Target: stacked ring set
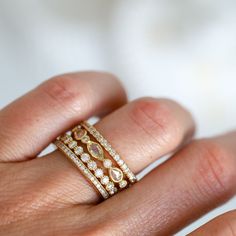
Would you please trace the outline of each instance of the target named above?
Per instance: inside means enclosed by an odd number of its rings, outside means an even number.
[[[60,151],[64,153],[77,167],[81,172],[93,185],[100,193],[104,199],[106,199],[133,184],[137,181],[136,176],[132,172],[124,161],[117,152],[101,134],[96,128],[87,122],[83,122],[77,126],[70,131],[58,137],[54,143]]]

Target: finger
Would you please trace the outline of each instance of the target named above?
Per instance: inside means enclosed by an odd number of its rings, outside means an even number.
[[[236,170],[235,145],[226,135],[217,139],[196,141],[190,144],[185,148],[165,163],[153,171],[141,181],[126,191],[97,206],[97,213],[102,211],[104,215],[100,215],[100,220],[104,222],[107,218],[108,223],[105,227],[111,222],[116,222],[117,227],[121,225],[124,231],[130,229],[135,235],[139,235],[138,232],[143,232],[143,235],[172,235],[183,227],[210,210],[223,203],[235,194],[236,188]],[[235,140],[236,136],[230,136]]]
[[[151,98],[140,99],[128,104],[102,119],[96,126],[99,131],[111,142],[113,146],[121,155],[128,165],[136,174],[145,167],[161,156],[173,150],[187,140],[193,132],[193,121],[189,113],[179,105],[168,100],[160,100]],[[94,203],[100,200],[100,196],[74,166],[66,159],[64,155],[57,151],[43,158],[34,160],[31,164],[41,169],[37,172],[47,179],[54,179],[57,190],[50,189],[52,196],[56,191],[57,197],[60,192],[64,194],[61,199],[69,204],[86,203]]]
[[[101,115],[107,113],[120,106],[126,102],[126,97],[123,89],[120,84],[112,75],[103,73],[93,72],[84,72],[58,76],[46,82],[0,111],[0,161],[15,161],[24,160],[35,156],[57,136],[62,132],[81,120],[85,119],[92,115]]]
[[[236,210],[233,211],[229,212],[228,212],[216,218],[209,222],[190,234],[188,235],[191,236],[212,236],[210,235],[219,236],[235,236],[236,234]]]

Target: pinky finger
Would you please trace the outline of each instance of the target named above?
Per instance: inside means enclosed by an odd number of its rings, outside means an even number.
[[[191,236],[213,236],[211,235],[218,236],[235,236],[236,234],[236,210],[225,213],[209,222],[190,234],[188,235]]]

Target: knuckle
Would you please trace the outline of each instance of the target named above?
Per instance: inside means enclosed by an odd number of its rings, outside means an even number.
[[[212,221],[215,223],[217,223],[216,227],[218,227],[220,232],[224,233],[223,234],[223,235],[236,236],[236,210],[228,212],[221,216],[216,219],[216,222]]]
[[[236,171],[236,164],[234,156],[229,150],[220,143],[213,140],[209,140],[205,139],[206,140],[201,140],[195,141],[192,145],[199,157],[197,169],[198,169],[197,177],[199,180],[199,176],[204,182],[205,190],[209,193],[215,193],[221,196],[222,194],[231,195],[233,192],[235,187]]]
[[[180,142],[183,137],[183,135],[180,129],[178,121],[174,117],[171,103],[175,103],[170,100],[158,100],[154,98],[148,97],[144,97],[133,102],[130,114],[131,119],[144,131],[146,135],[152,138],[161,146],[166,145],[170,146],[171,145],[170,149],[174,148]]]
[[[74,78],[74,76],[69,74],[64,74],[66,75],[62,75],[54,77],[50,79],[41,85],[41,88],[44,94],[48,97],[49,97],[49,102],[50,102],[55,106],[61,107],[62,106],[71,111],[72,112],[76,112],[80,111],[81,107],[85,102],[87,107],[89,105],[88,103],[89,99],[85,99],[85,94],[91,93],[90,91],[90,87],[87,81],[85,80]]]

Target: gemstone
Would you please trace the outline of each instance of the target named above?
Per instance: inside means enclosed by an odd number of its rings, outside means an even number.
[[[73,133],[75,139],[77,140],[81,140],[87,133],[87,131],[83,129],[77,128],[79,129],[76,129]]]
[[[126,170],[128,167],[125,163],[121,166],[122,171],[123,170]]]
[[[86,163],[90,160],[90,158],[89,154],[85,153],[84,152],[81,156],[81,160]]]
[[[125,188],[127,185],[127,181],[126,180],[122,180],[119,184],[120,188]]]
[[[104,155],[102,147],[97,143],[91,141],[87,143],[87,148],[90,154],[95,158],[101,161],[103,161],[104,157]]]
[[[114,168],[110,168],[109,171],[109,175],[112,180],[113,181],[117,183],[120,183],[118,182],[122,181],[123,177],[123,173],[119,168],[113,167]]]
[[[97,170],[96,168],[95,175],[97,178],[101,178],[103,175],[103,170],[99,168]]]
[[[61,139],[63,142],[69,138],[71,137],[67,134],[63,134],[61,137]]]
[[[77,142],[76,141],[72,141],[68,143],[68,147],[72,149],[77,146]]]
[[[81,140],[81,142],[87,144],[90,140],[89,136],[85,135]]]
[[[109,182],[106,186],[106,190],[108,191],[113,189],[114,187],[114,183],[113,182]]]
[[[114,157],[116,153],[115,152],[113,149],[110,151],[110,155],[113,157]]]
[[[114,157],[114,158],[115,161],[119,161],[120,159],[120,157],[117,153]]]
[[[68,138],[64,140],[64,143],[67,144],[73,140],[72,137],[69,136]]]
[[[105,149],[109,152],[111,152],[112,148],[110,144],[107,144],[105,147]]]
[[[113,187],[109,192],[110,195],[114,195],[118,190],[116,187]]]
[[[118,165],[120,165],[120,166],[124,164],[124,161],[120,159],[121,160],[117,161]]]
[[[96,170],[97,166],[97,165],[95,161],[89,161],[88,164],[88,168],[91,170]]]
[[[101,141],[102,145],[107,146],[108,142],[107,144],[107,140],[104,139]]]
[[[103,162],[104,167],[106,168],[110,168],[112,165],[112,161],[109,159],[105,159]]]
[[[83,152],[83,148],[80,146],[78,146],[74,148],[74,151],[76,155],[81,155]]]
[[[103,176],[101,180],[101,183],[104,185],[108,184],[109,180],[109,177],[107,176]]]

